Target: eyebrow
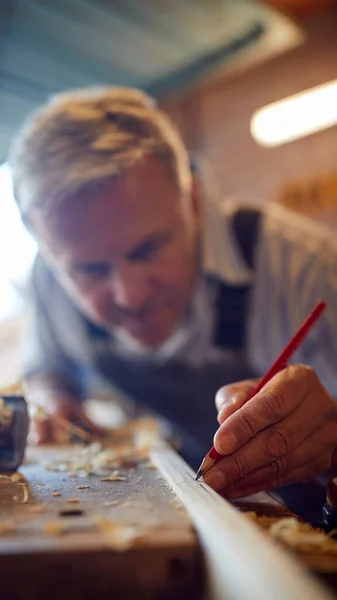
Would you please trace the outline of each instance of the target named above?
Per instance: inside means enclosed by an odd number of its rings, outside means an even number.
[[[155,233],[150,235],[132,249],[126,253],[125,258],[130,261],[136,261],[141,259],[143,255],[153,248],[158,248],[164,245],[172,236],[172,232],[167,231],[160,233]],[[99,272],[103,273],[111,270],[112,266],[110,262],[85,262],[81,263],[75,263],[71,265],[71,270],[76,271],[84,270],[90,272]]]
[[[162,247],[172,236],[172,232],[167,231],[160,233],[155,233],[150,235],[146,238],[134,248],[126,254],[126,258],[131,261],[136,261],[142,258],[143,255],[154,248]]]

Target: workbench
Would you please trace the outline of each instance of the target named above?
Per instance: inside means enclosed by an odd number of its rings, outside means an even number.
[[[293,600],[304,597],[308,600],[331,600],[331,596],[297,564],[272,544],[241,514],[206,485],[194,482],[194,474],[176,453],[164,444],[158,444],[151,453],[151,460],[120,469],[109,477],[65,470],[61,467],[78,448],[41,447],[28,449],[26,463],[20,469],[21,476],[0,475],[0,564],[2,597],[11,600],[60,600],[122,599],[171,600],[188,599],[235,600],[254,599]],[[61,468],[56,471],[49,468],[56,462]],[[260,504],[268,503],[264,495]]]
[[[127,469],[119,469],[121,481],[104,481],[98,476],[46,470],[43,465],[56,459],[62,463],[62,455],[69,457],[70,449],[40,448],[28,450],[26,463],[19,469],[25,479],[21,482],[13,482],[9,479],[0,479],[0,522],[10,527],[13,520],[13,530],[0,537],[1,575],[1,589],[7,592],[6,598],[27,600],[46,597],[50,600],[87,599],[124,598],[197,598],[201,588],[202,564],[195,535],[192,530],[191,523],[182,506],[156,469],[150,469],[146,463]],[[108,529],[111,521],[131,530],[135,527],[142,529],[131,548],[119,549],[119,541]]]

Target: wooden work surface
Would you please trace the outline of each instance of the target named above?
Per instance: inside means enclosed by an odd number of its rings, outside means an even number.
[[[76,448],[29,448],[26,462],[20,469],[23,481],[12,481],[9,476],[0,476],[0,542],[1,588],[11,600],[61,599],[105,600],[113,595],[119,599],[142,599],[157,600],[205,598],[205,560],[203,542],[194,532],[191,519],[167,482],[165,470],[158,470],[150,463],[144,462],[129,468],[119,468],[120,481],[101,481],[106,473],[90,475],[77,471],[49,470],[51,463],[64,464],[67,459],[80,451]],[[290,513],[267,494],[250,499],[240,506],[244,510],[253,510],[263,515],[285,516]],[[175,453],[171,449],[168,453],[170,463],[175,461]],[[191,475],[188,470],[182,478],[178,474],[178,480],[183,481]],[[125,540],[121,534],[131,535],[131,541]],[[159,466],[166,463],[159,453]],[[193,489],[205,489],[193,484]],[[179,459],[178,464],[185,464]]]
[[[65,472],[47,471],[42,463],[69,457],[70,449],[40,448],[28,450],[27,463],[19,469],[24,478],[24,482],[13,482],[4,478],[0,480],[0,528],[13,520],[13,530],[0,533],[1,587],[11,600],[40,598],[89,599],[96,597],[101,600],[114,594],[118,598],[198,598],[201,590],[202,563],[196,539],[188,516],[175,496],[158,472],[141,464],[131,469],[120,469],[120,474],[126,481],[103,481],[96,475],[82,476]],[[120,551],[119,535],[109,529],[109,523],[116,523],[130,531],[136,526],[140,531],[128,549]],[[70,503],[66,500],[77,498],[80,502]],[[86,489],[78,489],[78,486],[90,486]],[[52,496],[55,490],[62,495]],[[36,512],[39,505],[43,513]],[[110,506],[106,503],[117,503]]]

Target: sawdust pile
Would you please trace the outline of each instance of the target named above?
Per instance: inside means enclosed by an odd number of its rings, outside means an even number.
[[[264,530],[271,538],[284,547],[302,555],[315,553],[320,554],[337,555],[337,541],[330,536],[337,531],[327,535],[322,529],[316,529],[309,524],[292,517],[277,518],[273,517],[257,516],[255,512],[245,512],[244,515]]]
[[[146,418],[128,422],[124,427],[111,430],[106,438],[100,442],[95,442],[85,446],[76,446],[69,449],[69,453],[56,461],[47,461],[42,464],[47,471],[66,472],[84,476],[97,475],[105,481],[121,481],[118,468],[131,468],[142,463],[147,464],[151,445],[160,438],[160,427],[154,419]],[[112,473],[106,476],[107,471]]]

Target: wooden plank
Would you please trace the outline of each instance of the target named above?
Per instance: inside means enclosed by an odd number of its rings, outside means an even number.
[[[241,600],[245,598],[252,600],[304,600],[332,600],[333,596],[312,576],[308,574],[303,566],[280,549],[230,504],[205,484],[196,482],[194,473],[183,460],[164,444],[158,443],[152,448],[151,459],[161,472],[184,505],[192,519],[202,547],[206,564],[208,593],[212,600]]]

